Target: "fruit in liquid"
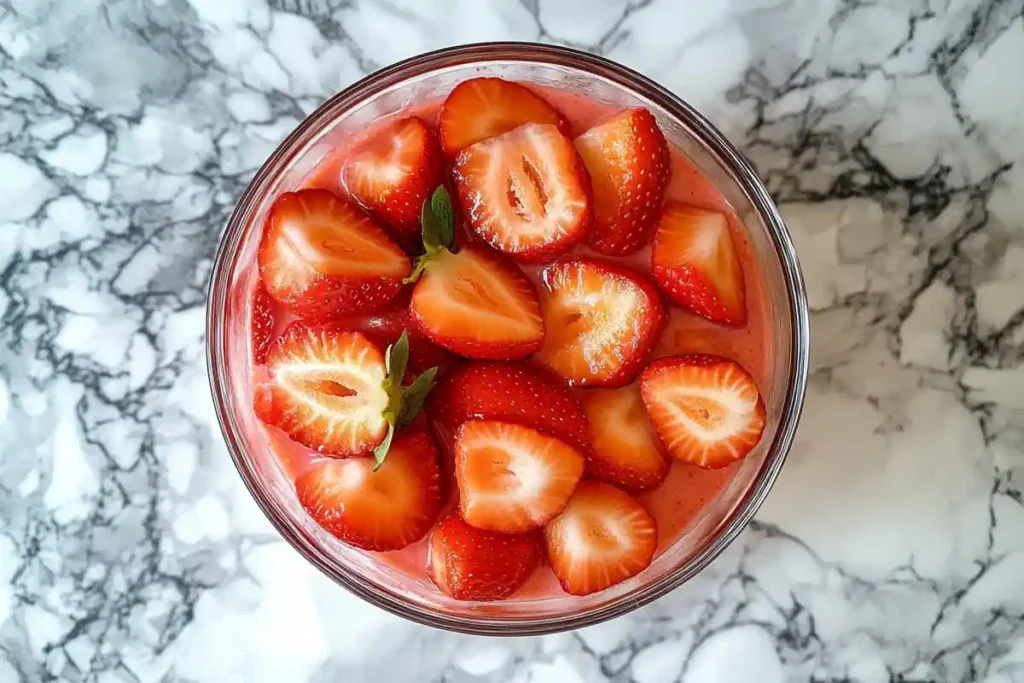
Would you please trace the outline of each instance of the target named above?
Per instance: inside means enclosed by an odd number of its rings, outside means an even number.
[[[727,217],[733,241],[743,271],[747,316],[744,326],[734,327],[719,325],[674,306],[667,307],[668,320],[650,360],[683,353],[713,353],[732,358],[745,368],[763,391],[768,387],[772,337],[768,317],[768,301],[754,248],[731,206],[679,149],[670,148],[671,174],[665,200],[723,213]],[[668,476],[659,487],[636,496],[658,524],[658,553],[668,547],[700,517],[703,510],[731,480],[741,461],[720,469],[704,469],[672,459]],[[576,94],[555,89],[531,87],[567,118],[571,138],[611,117],[618,109]],[[291,440],[279,428],[261,424],[268,446],[276,453],[285,471],[293,481],[324,456]],[[409,580],[430,585],[427,568],[430,535],[402,549],[372,554],[408,576]],[[348,195],[341,178],[349,147],[342,144],[323,160],[301,184],[302,188],[325,188],[343,197]],[[543,564],[510,600],[525,600],[564,595],[549,566]],[[435,101],[410,108],[375,123],[367,134],[391,121],[413,115],[436,127],[443,101]],[[651,249],[649,245],[632,255],[604,260],[618,261],[649,277],[651,273]],[[442,477],[451,478],[451,436],[438,429],[439,447],[444,451]],[[518,264],[539,289],[544,265]],[[450,496],[439,520],[457,507],[455,485],[449,480],[443,490]],[[277,332],[295,317],[282,309],[274,308]],[[255,366],[252,386],[259,387],[265,370]],[[582,244],[571,249],[572,254],[596,254]],[[253,284],[255,276],[239,280]],[[577,394],[587,390],[573,389]]]

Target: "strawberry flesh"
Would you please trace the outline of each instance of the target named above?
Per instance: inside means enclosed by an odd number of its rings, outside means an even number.
[[[430,577],[441,591],[457,600],[490,601],[508,598],[522,586],[541,562],[540,532],[509,534],[478,529],[466,523],[457,515],[453,514],[438,523],[431,534],[429,561]]]
[[[535,359],[573,386],[614,387],[628,384],[641,368],[665,324],[665,313],[657,288],[640,275],[626,268],[586,257],[573,257],[554,264],[545,271],[542,308],[546,333],[543,346]]]
[[[419,238],[421,206],[443,179],[443,163],[440,148],[435,134],[420,118],[411,117],[402,119],[374,132],[349,152],[342,172],[346,188],[356,200],[373,218],[389,228],[396,240],[406,248],[415,244]]]
[[[535,288],[520,270],[497,254],[479,245],[466,245],[457,254],[443,249],[431,257],[413,291],[411,303],[412,317],[420,332],[441,347],[470,358],[509,359],[524,357],[540,348],[544,337],[544,329]]]
[[[584,457],[565,442],[537,430],[514,423],[472,419],[460,428],[455,441],[456,472],[460,496],[460,515],[467,523],[477,528],[508,533],[524,532],[544,525],[564,508],[583,474]]]
[[[260,273],[268,294],[278,303],[305,319],[316,320],[339,314],[377,310],[394,298],[412,269],[409,258],[381,229],[356,206],[323,189],[308,189],[283,194],[275,201],[270,213],[257,256]]]
[[[586,595],[600,591],[634,576],[651,564],[657,545],[657,527],[655,521],[639,502],[620,489],[602,482],[582,481],[564,511],[545,528],[545,543],[551,568],[566,592],[572,595]]]
[[[670,460],[649,420],[637,387],[633,385],[616,389],[595,389],[584,392],[581,398],[595,439],[593,449],[587,461],[587,475],[591,478],[613,484],[634,495],[659,487],[668,475]]]
[[[478,78],[465,81],[456,86],[445,100],[440,115],[440,136],[444,154],[453,158],[462,150],[480,141],[503,134],[527,123],[553,124],[564,132],[568,133],[568,125],[565,119],[545,101],[526,87],[517,83],[497,78]]]
[[[668,145],[652,114],[643,108],[620,113],[608,121],[585,132],[575,140],[575,145],[589,173],[593,187],[594,218],[588,243],[597,251],[608,256],[621,256],[634,253],[648,242],[659,215],[671,170]]]
[[[584,238],[591,219],[590,185],[586,171],[571,141],[553,125],[527,124],[501,135],[479,142],[464,150],[456,160],[453,174],[462,205],[467,208],[469,222],[476,233],[496,249],[521,262],[544,262],[567,250]]]
[[[465,421],[475,419],[494,420],[520,423],[559,438],[581,453],[588,454],[591,448],[591,434],[585,413],[579,401],[561,382],[544,370],[522,362],[506,363],[480,361],[463,363],[440,381],[428,399],[427,409],[440,434],[452,437]]]
[[[733,326],[742,326],[746,320],[746,312],[743,271],[735,249],[727,217],[721,213],[678,204],[669,204],[663,213],[657,230],[652,253],[652,267],[654,276],[660,288],[678,305],[712,321]]]
[[[386,459],[376,472],[373,458],[323,459],[294,482],[299,501],[308,514],[327,531],[344,542],[359,548],[375,551],[397,550],[421,539],[429,530],[440,511],[439,475],[437,450],[426,430],[405,431],[396,437]]]
[[[293,323],[269,349],[266,366],[267,379],[255,394],[255,407],[261,419],[280,428],[300,444],[328,455],[349,456],[366,454],[383,441],[388,427],[383,412],[388,404],[388,395],[382,384],[386,375],[385,360],[380,348],[358,332],[337,332],[324,328],[310,328],[301,323]]]
[[[715,355],[693,354],[665,358],[652,363],[641,375],[639,383],[642,398],[654,428],[671,455],[684,462],[708,469],[720,468],[746,456],[759,442],[765,425],[765,405],[750,374],[734,361]]]

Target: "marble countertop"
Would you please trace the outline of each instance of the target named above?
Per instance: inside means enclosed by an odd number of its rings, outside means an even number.
[[[1024,681],[1024,4],[1019,0],[759,0],[686,3],[668,0],[6,0],[0,11],[0,681],[150,682],[413,681],[702,683],[737,681]],[[430,48],[489,39],[543,40],[594,50],[652,76],[703,109],[750,156],[781,204],[804,263],[812,314],[812,377],[798,442],[769,500],[740,540],[696,580],[633,615],[575,633],[516,640],[469,638],[413,625],[376,610],[327,581],[278,538],[245,492],[225,452],[208,395],[203,346],[205,286],[219,232],[248,178],[282,137],[323,99],[371,70]]]

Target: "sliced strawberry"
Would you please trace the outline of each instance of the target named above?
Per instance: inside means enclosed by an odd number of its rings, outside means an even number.
[[[513,359],[526,356],[540,348],[544,337],[544,328],[536,293],[532,285],[519,269],[490,250],[477,245],[466,245],[457,254],[444,250],[431,259],[413,292],[411,306],[413,320],[420,331],[438,345],[460,355],[473,358]]]
[[[721,468],[747,455],[759,441],[765,425],[765,406],[751,375],[734,361],[719,356],[695,354],[665,358],[652,363],[641,375],[639,383],[642,398],[654,428],[670,453],[679,460],[709,469]]]
[[[385,233],[356,206],[339,198],[327,190],[303,190],[281,194],[272,207],[258,253],[258,263],[263,282],[269,295],[280,304],[306,319],[320,319],[337,314],[378,309],[395,297],[412,268],[408,257]]]
[[[253,294],[250,323],[250,328],[253,358],[254,364],[262,364],[266,362],[268,352],[272,342],[276,324],[273,309],[273,304],[262,283],[258,283]]]
[[[567,250],[584,238],[591,219],[590,186],[586,171],[571,141],[553,125],[527,124],[501,135],[477,143],[465,149],[456,160],[453,174],[462,206],[466,207],[470,224],[477,233],[493,247],[521,262],[544,262]]]
[[[465,362],[440,381],[429,397],[428,412],[441,434],[451,437],[467,420],[480,419],[520,423],[547,433],[564,441],[581,453],[588,454],[591,448],[590,428],[580,402],[561,382],[542,369],[523,363],[481,362]]]
[[[510,534],[481,530],[467,524],[456,513],[439,522],[432,532],[429,557],[431,578],[441,591],[454,598],[461,600],[489,601],[507,598],[522,586],[539,564],[541,556],[540,535],[537,531],[519,534]]]
[[[325,459],[297,479],[295,485],[298,498],[303,507],[324,529],[344,542],[363,549],[377,551],[397,550],[422,538],[433,524],[440,510],[438,454],[429,434],[421,429],[404,433],[395,438],[387,458],[376,472],[373,458]]]
[[[543,346],[535,359],[574,386],[621,386],[631,381],[647,357],[665,323],[665,313],[657,288],[640,275],[626,268],[586,257],[573,257],[554,264],[544,272],[545,285],[542,306],[546,334]]]
[[[727,218],[724,214],[679,204],[671,204],[665,208],[658,226],[652,253],[652,266],[654,277],[663,291],[680,306],[712,321],[735,326],[744,325],[746,318],[743,271],[735,249]]]
[[[405,246],[418,243],[421,206],[443,179],[443,163],[440,148],[435,134],[421,119],[409,116],[376,131],[349,152],[342,174],[346,188],[359,203],[377,220],[390,228],[396,239]]]
[[[649,420],[637,387],[633,385],[616,389],[596,389],[583,392],[582,400],[594,437],[594,447],[587,461],[587,473],[589,477],[613,484],[632,494],[637,494],[658,487],[665,479],[669,470],[669,458]]]
[[[327,327],[313,328],[296,321],[270,347],[266,367],[266,378],[254,394],[254,408],[261,419],[280,428],[300,444],[328,455],[343,456],[364,455],[380,447],[377,459],[382,459],[387,451],[386,437],[389,432],[412,421],[432,386],[432,373],[403,388],[408,350],[407,340],[394,346],[388,362],[380,348],[359,332],[339,331]]]
[[[527,531],[542,526],[564,508],[583,474],[584,457],[563,441],[539,431],[515,423],[473,419],[463,424],[457,435],[455,443],[456,472],[460,496],[460,514],[467,523],[481,529],[511,533]]]
[[[497,78],[475,78],[463,82],[454,88],[444,102],[440,117],[440,133],[441,143],[446,155],[453,157],[462,150],[482,140],[503,134],[526,123],[552,124],[567,133],[569,126],[562,116],[540,97],[527,88],[517,83]]]
[[[410,369],[417,371],[424,371],[432,367],[438,367],[441,372],[453,366],[457,359],[453,354],[435,344],[418,330],[414,324],[408,304],[370,314],[349,316],[338,319],[333,323],[332,327],[362,332],[369,339],[382,348],[397,342],[403,332],[407,332],[409,337]]]
[[[645,109],[633,109],[621,113],[604,123],[587,131],[575,140],[575,145],[587,168],[593,185],[594,218],[588,243],[600,253],[613,256],[627,255],[636,251],[648,242],[659,215],[670,173],[670,157],[667,143],[652,114]]]
[[[548,558],[553,571],[566,592],[573,595],[585,595],[606,589],[637,574],[650,565],[657,545],[657,523],[640,503],[622,490],[603,482],[583,481],[579,485],[564,511],[545,528],[545,538]]]

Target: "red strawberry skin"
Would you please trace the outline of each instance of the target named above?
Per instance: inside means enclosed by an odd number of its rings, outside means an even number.
[[[423,538],[436,520],[441,507],[437,450],[427,431],[408,429],[396,436],[380,469],[374,473],[374,458],[323,459],[295,481],[296,491],[300,504],[325,530],[341,540],[356,547],[373,551],[397,550]]]
[[[557,379],[542,369],[522,362],[504,363],[485,361],[463,363],[440,381],[428,398],[427,409],[433,421],[448,435],[453,435],[464,422],[473,419],[498,420],[523,424],[561,439],[584,455],[590,454],[592,439],[589,424],[582,406],[577,398]]]
[[[575,144],[589,172],[593,187],[595,207],[593,224],[590,231],[589,243],[597,252],[610,256],[624,256],[635,252],[648,242],[658,218],[671,171],[670,155],[667,142],[650,111],[641,108],[623,112],[609,121],[587,131],[576,139]]]
[[[250,327],[253,358],[254,364],[259,365],[265,363],[272,342],[276,324],[272,302],[263,285],[259,283],[253,294]]]
[[[397,241],[405,247],[417,244],[420,236],[420,214],[423,203],[444,179],[443,161],[437,136],[429,126],[417,117],[408,117],[376,131],[348,154],[343,173],[346,188],[359,203],[376,220],[388,227]]]
[[[391,301],[402,287],[402,281],[411,271],[411,263],[403,251],[354,204],[341,199],[328,190],[308,189],[282,194],[272,206],[257,256],[261,277],[269,295],[278,303],[308,321],[324,320],[340,314],[378,310]]]
[[[478,529],[467,524],[456,513],[438,522],[432,533],[430,547],[430,577],[441,591],[458,600],[479,601],[501,600],[510,597],[524,584],[541,562],[541,537],[539,531],[517,534],[509,534]]]

